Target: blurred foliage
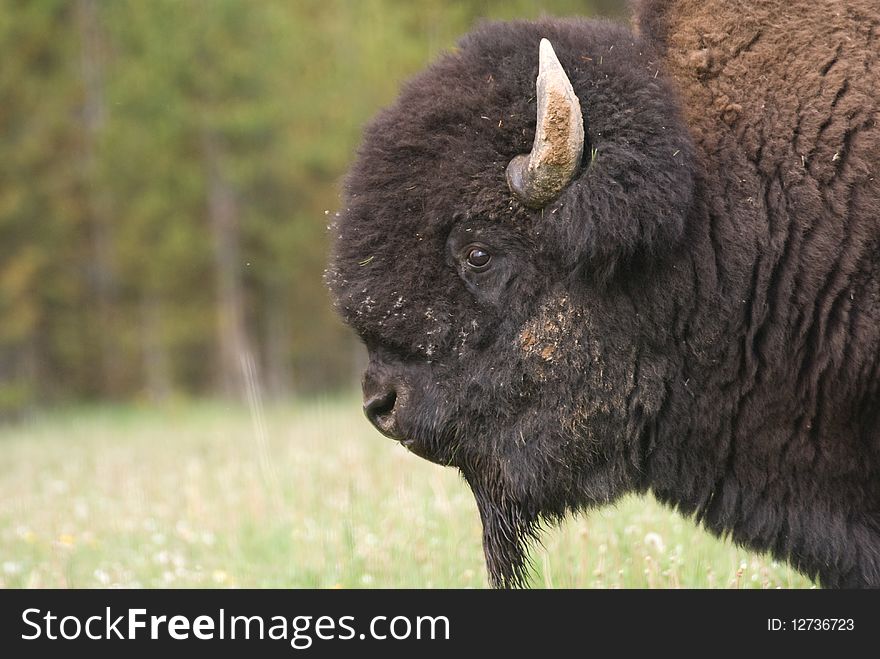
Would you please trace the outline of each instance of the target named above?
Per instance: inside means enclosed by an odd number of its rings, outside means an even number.
[[[339,181],[356,147],[363,124],[379,107],[391,101],[400,83],[480,19],[620,12],[620,1],[554,0],[407,1],[403,0],[150,0],[0,0],[0,365],[0,417],[34,404],[94,398],[162,398],[176,393],[236,393],[255,378],[274,395],[336,386],[353,378],[356,342],[334,317],[320,279],[326,254],[325,214],[339,207]]]

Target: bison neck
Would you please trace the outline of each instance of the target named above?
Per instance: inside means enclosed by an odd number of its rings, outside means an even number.
[[[696,519],[715,535],[731,537],[734,541],[753,550],[770,552],[776,558],[787,561],[825,587],[880,587],[880,533],[876,512],[876,485],[861,479],[853,482],[833,469],[821,467],[823,449],[805,449],[809,438],[793,439],[785,429],[768,430],[746,438],[728,426],[727,433],[691,434],[674,448],[659,448],[651,455],[648,484],[657,499]],[[788,443],[792,447],[771,452],[765,448]],[[872,503],[865,504],[864,492],[870,493]]]
[[[664,69],[676,80],[684,113],[695,139],[702,175],[686,241],[689,249],[676,266],[683,284],[662,282],[666,290],[674,290],[682,310],[676,322],[676,345],[683,365],[668,387],[668,400],[651,441],[644,486],[661,499],[696,517],[717,534],[730,534],[738,543],[782,557],[827,586],[880,586],[880,225],[876,220],[880,202],[880,102],[875,91],[880,81],[875,25],[880,24],[880,4],[858,1],[859,11],[842,11],[835,0],[756,3],[731,3],[720,0],[658,2],[644,1],[639,22],[643,34],[665,47]]]

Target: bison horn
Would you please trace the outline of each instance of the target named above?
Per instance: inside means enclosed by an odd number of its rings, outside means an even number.
[[[525,205],[533,209],[541,208],[559,195],[564,187],[571,181],[579,166],[584,148],[584,131],[582,114],[579,100],[549,41],[542,38],[539,51],[539,72],[536,83],[537,89],[537,127],[532,151],[528,154],[518,155],[511,160],[506,171],[507,180],[511,191]]]

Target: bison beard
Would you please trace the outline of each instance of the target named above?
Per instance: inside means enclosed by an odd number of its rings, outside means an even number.
[[[536,541],[540,523],[540,515],[525,504],[508,497],[499,482],[484,474],[475,474],[462,471],[474,494],[479,511],[483,529],[483,547],[490,584],[496,588],[507,588],[524,587],[527,583],[529,568],[528,549],[530,544]]]

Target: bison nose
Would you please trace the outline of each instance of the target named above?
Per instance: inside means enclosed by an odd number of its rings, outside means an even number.
[[[399,396],[393,385],[387,385],[379,389],[368,393],[365,386],[365,394],[364,413],[372,424],[385,435],[394,439],[399,439],[395,413],[395,406]]]

